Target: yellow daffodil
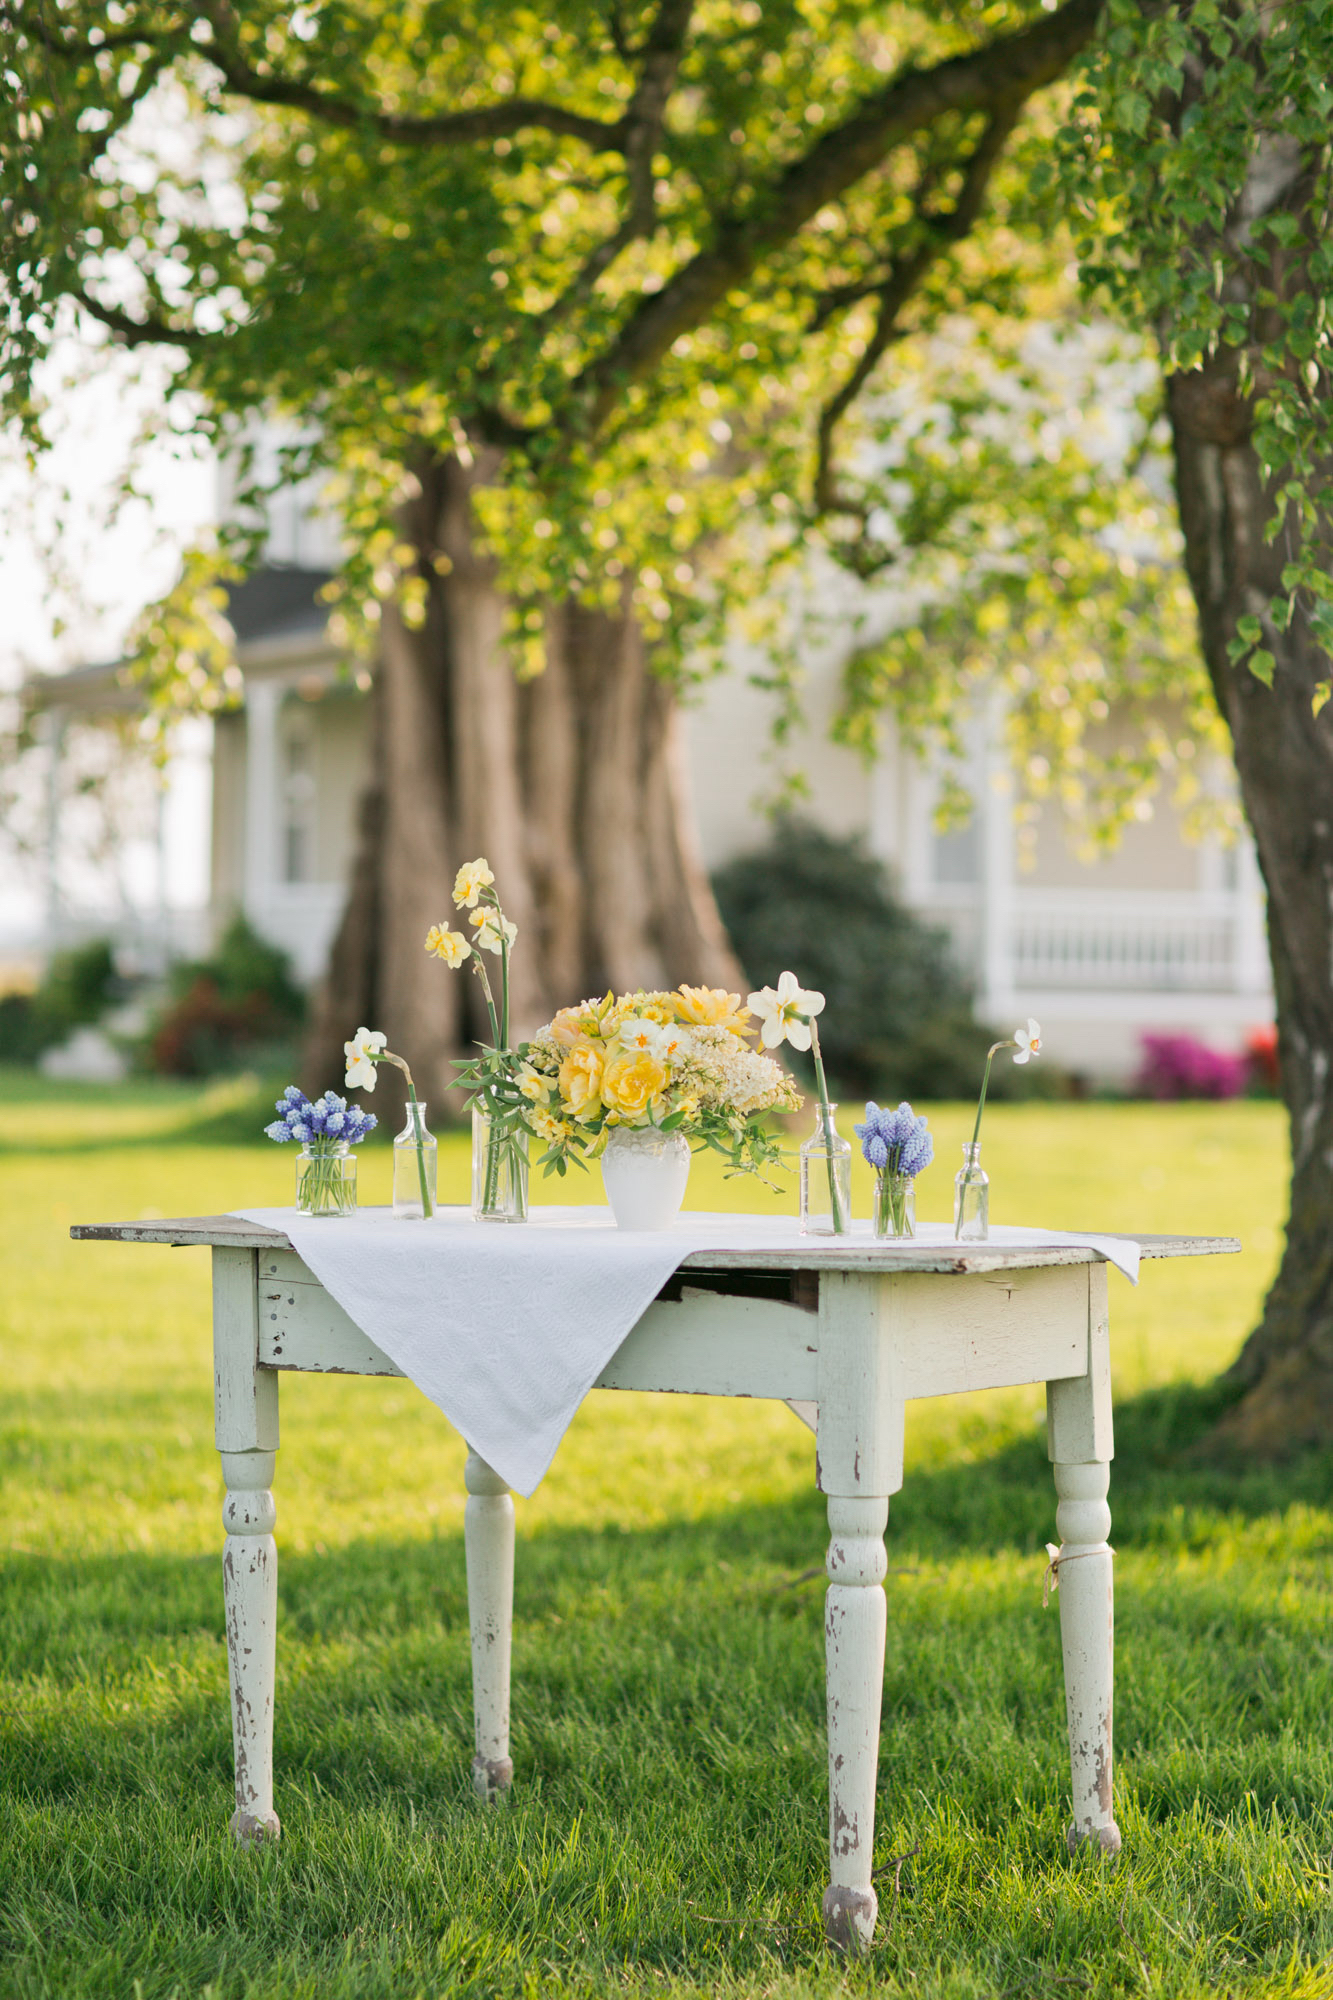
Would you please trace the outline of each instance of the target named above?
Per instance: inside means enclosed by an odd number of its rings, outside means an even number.
[[[675,998],[678,1017],[689,1026],[719,1026],[740,1037],[752,1032],[749,1008],[742,1005],[740,995],[721,989],[706,989],[682,984],[677,990]]]
[[[472,909],[483,889],[491,886],[495,878],[484,856],[462,866],[457,873],[452,896],[457,906]]]
[[[443,925],[434,925],[428,932],[425,945],[427,952],[436,956],[453,969],[457,969],[471,956],[472,948],[463,933],[448,929]]]
[[[517,926],[494,909],[473,910],[471,921],[478,924],[475,942],[479,947],[497,955],[501,954],[506,944],[512,946],[517,936]]]
[[[524,1064],[518,1074],[518,1087],[521,1095],[533,1104],[545,1104],[549,1099],[552,1086],[550,1079],[544,1077],[529,1064]]]

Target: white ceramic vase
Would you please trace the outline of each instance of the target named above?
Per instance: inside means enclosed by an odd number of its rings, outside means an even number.
[[[610,1135],[601,1162],[605,1193],[620,1229],[657,1232],[669,1228],[681,1208],[689,1175],[691,1156],[687,1140],[680,1133],[666,1134],[651,1128],[616,1128]]]

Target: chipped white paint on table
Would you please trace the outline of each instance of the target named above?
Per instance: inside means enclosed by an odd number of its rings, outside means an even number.
[[[1112,1805],[1113,1584],[1107,1500],[1112,1443],[1106,1263],[1091,1249],[1064,1246],[1018,1250],[995,1244],[895,1247],[891,1271],[872,1243],[811,1239],[798,1250],[707,1252],[688,1258],[603,1370],[596,1387],[783,1399],[817,1432],[816,1480],[828,1503],[826,1654],[831,1879],[822,1904],[830,1938],[851,1950],[869,1943],[878,1913],[871,1871],[886,1620],[884,1535],[890,1498],[902,1485],[905,1404],[911,1399],[1045,1382],[1048,1444],[1058,1499],[1060,1613],[1073,1794],[1070,1847],[1089,1839],[1109,1853],[1121,1845]],[[276,1624],[275,1508],[271,1490],[278,1444],[277,1380],[283,1370],[393,1376],[400,1372],[327,1293],[281,1235],[229,1216],[74,1227],[74,1238],[212,1246],[217,1437],[225,1483],[224,1593],[234,1736],[237,1838],[246,1842],[280,1833],[271,1791]],[[510,1787],[509,1720],[514,1543],[514,1502],[502,1479],[473,1451],[466,1464],[465,1542],[474,1688],[474,1784],[481,1797],[499,1797]],[[1139,1237],[1144,1258],[1236,1251],[1233,1238]]]

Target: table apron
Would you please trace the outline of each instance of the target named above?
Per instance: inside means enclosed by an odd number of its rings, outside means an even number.
[[[899,1392],[905,1400],[1083,1376],[1088,1366],[1088,1266],[1032,1269],[996,1275],[895,1274],[856,1280],[876,1289],[884,1331],[897,1350]],[[679,1301],[653,1303],[608,1362],[594,1385],[600,1388],[765,1398],[811,1403],[818,1399],[820,1315],[797,1306],[687,1286]],[[258,1361],[260,1369],[394,1377],[403,1372],[352,1320],[293,1253],[258,1257]]]

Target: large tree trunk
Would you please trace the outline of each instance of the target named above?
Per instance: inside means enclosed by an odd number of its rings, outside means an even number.
[[[1333,1434],[1333,707],[1314,717],[1311,698],[1331,668],[1299,610],[1287,630],[1275,629],[1266,614],[1290,554],[1285,538],[1265,541],[1276,499],[1263,480],[1253,442],[1254,403],[1239,391],[1239,354],[1223,350],[1199,371],[1170,377],[1168,392],[1187,565],[1198,607],[1205,655],[1221,712],[1230,728],[1241,792],[1267,890],[1283,1091],[1290,1119],[1292,1154],[1291,1204],[1284,1255],[1262,1317],[1231,1372],[1245,1393],[1221,1426],[1221,1439],[1256,1455],[1274,1456]],[[1242,213],[1256,214],[1262,173],[1262,206],[1300,213],[1310,188],[1296,161],[1283,176],[1261,149]],[[1277,666],[1271,690],[1226,655],[1240,616],[1260,615]],[[1278,292],[1299,280],[1299,273],[1274,266],[1261,279]]]
[[[424,952],[425,933],[433,922],[461,923],[449,897],[456,867],[479,853],[490,861],[505,908],[521,932],[513,960],[513,1025],[517,1039],[561,1006],[608,988],[741,983],[695,842],[684,764],[680,713],[669,685],[653,673],[641,632],[626,606],[617,616],[569,603],[546,612],[546,670],[527,683],[517,681],[504,642],[506,605],[491,562],[475,547],[470,490],[495,467],[448,461],[427,467],[403,523],[430,581],[427,621],[415,631],[388,605],[373,702],[373,771],[359,821],[359,848],[344,916],[316,1007],[303,1068],[322,1087],[341,1068],[343,1042],[362,1024],[380,1028],[413,1066],[420,1094],[439,1102],[448,1088],[452,1061],[485,1024],[472,974],[451,972]],[[396,1112],[399,1092],[389,1088],[385,1110]]]

